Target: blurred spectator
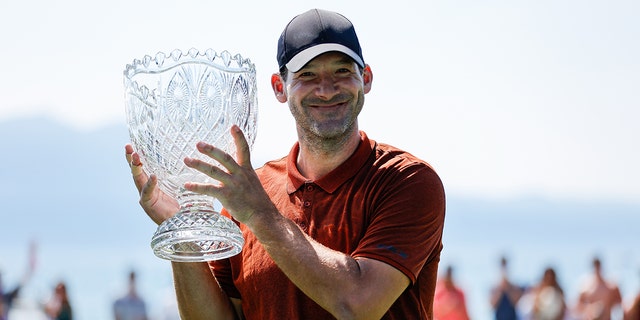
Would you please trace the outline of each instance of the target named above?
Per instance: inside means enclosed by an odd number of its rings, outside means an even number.
[[[2,279],[2,275],[0,272],[0,320],[4,320],[8,319],[8,314],[16,297],[17,297],[22,286],[22,283],[17,284],[15,287],[9,290],[5,290],[3,284]]]
[[[635,298],[629,306],[625,311],[624,316],[624,320],[640,320],[640,293],[638,293]]]
[[[545,270],[542,278],[538,284],[532,288],[530,290],[527,294],[531,299],[531,304],[530,318],[533,320],[560,320],[564,319],[567,307],[564,292],[558,283],[556,273],[554,269],[548,266]]]
[[[637,295],[632,300],[630,305],[624,310],[624,320],[640,320],[640,290]]]
[[[12,289],[8,290],[5,289],[2,278],[2,274],[0,271],[0,320],[8,320],[8,315],[13,305],[13,303],[18,296],[22,287],[28,282],[32,275],[35,269],[36,259],[36,247],[35,242],[31,242],[29,249],[29,259],[28,266],[20,282],[13,287]]]
[[[509,279],[507,258],[503,256],[500,261],[500,278],[499,282],[491,291],[490,300],[495,316],[495,320],[518,320],[518,315],[516,307],[519,300],[522,296],[524,292],[524,289],[511,283]]]
[[[144,300],[139,295],[136,288],[136,273],[132,270],[129,274],[128,285],[128,289],[125,295],[114,302],[113,309],[115,320],[148,320],[146,306]]]
[[[622,298],[618,287],[613,281],[607,281],[603,276],[600,258],[595,257],[592,262],[593,266],[593,272],[585,282],[581,288],[576,309],[576,314],[579,319],[592,320],[610,320],[612,311],[616,307],[621,306]]]
[[[453,268],[448,265],[445,275],[436,283],[436,287],[434,299],[433,314],[435,320],[469,320],[469,316],[467,310],[464,292],[455,284],[453,276]]]
[[[54,320],[72,320],[72,309],[68,297],[66,286],[64,282],[59,282],[56,286],[54,290],[53,294],[49,301],[44,305],[44,310],[49,319]]]

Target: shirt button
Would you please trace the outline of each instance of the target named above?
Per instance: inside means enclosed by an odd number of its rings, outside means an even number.
[[[310,201],[306,201],[303,203],[304,207],[308,207],[312,204],[311,203]]]
[[[308,185],[306,188],[307,191],[312,191],[314,190],[314,186],[312,185]]]

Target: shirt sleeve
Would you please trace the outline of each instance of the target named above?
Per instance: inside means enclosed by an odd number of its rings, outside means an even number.
[[[352,254],[353,257],[365,257],[381,261],[395,267],[409,277],[414,284],[418,275],[425,264],[434,260],[438,261],[442,247],[442,235],[444,223],[445,205],[444,189],[440,179],[431,167],[423,163],[416,163],[397,168],[397,173],[380,185],[381,190],[370,204],[369,224],[364,236],[356,249]]]

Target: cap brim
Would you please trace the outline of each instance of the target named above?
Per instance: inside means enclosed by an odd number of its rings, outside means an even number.
[[[287,69],[292,72],[296,72],[300,70],[305,65],[314,58],[321,54],[334,51],[341,52],[347,55],[353,59],[359,66],[364,67],[364,63],[357,53],[345,46],[340,44],[330,43],[324,43],[306,49],[300,52],[293,57],[286,65]]]

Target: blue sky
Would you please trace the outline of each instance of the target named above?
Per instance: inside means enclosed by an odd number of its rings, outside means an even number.
[[[365,61],[373,67],[374,82],[359,124],[374,139],[402,147],[434,164],[451,192],[501,198],[532,194],[541,196],[580,199],[598,198],[637,202],[640,197],[640,151],[638,147],[640,110],[640,43],[639,2],[631,0],[503,1],[310,1],[133,1],[25,0],[0,3],[0,60],[3,66],[0,81],[0,121],[42,114],[83,130],[93,130],[107,125],[124,124],[122,69],[135,58],[175,49],[210,48],[241,53],[256,63],[259,80],[259,130],[253,157],[256,163],[286,154],[296,136],[287,107],[276,102],[270,90],[269,77],[276,68],[275,43],[282,29],[292,16],[315,6],[341,12],[354,22],[362,43]]]

